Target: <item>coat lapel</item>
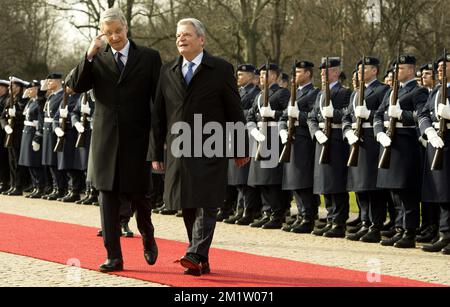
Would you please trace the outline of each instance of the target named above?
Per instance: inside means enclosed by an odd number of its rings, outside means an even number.
[[[122,73],[118,82],[119,83],[121,83],[128,75],[136,65],[139,61],[140,55],[141,57],[141,53],[140,51],[134,42],[130,40],[130,45],[128,57],[127,62]]]
[[[106,65],[114,75],[114,77],[118,80],[120,77],[120,73],[115,60],[113,56],[112,51],[109,45],[108,45],[105,50],[104,53],[104,59],[106,63]]]

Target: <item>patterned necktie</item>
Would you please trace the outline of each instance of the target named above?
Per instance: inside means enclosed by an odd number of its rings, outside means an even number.
[[[190,81],[192,80],[193,74],[193,66],[196,64],[192,62],[189,62],[188,70],[185,76],[185,80],[188,85],[189,85]]]
[[[122,60],[121,61],[121,57],[124,56],[119,52],[117,52],[117,60],[116,62],[119,70],[122,74],[122,72],[125,66]]]

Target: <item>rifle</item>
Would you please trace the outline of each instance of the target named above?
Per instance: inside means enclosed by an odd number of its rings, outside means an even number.
[[[347,164],[348,167],[355,167],[358,165],[360,144],[362,141],[363,130],[362,126],[363,120],[359,117],[357,117],[355,134],[359,140],[351,146],[351,150]],[[358,102],[357,106],[364,106],[365,90],[365,56],[363,56],[362,65],[362,70],[361,77],[359,81],[359,93]],[[357,73],[358,74],[359,67],[358,66]]]
[[[397,63],[395,69],[393,84],[392,89],[392,94],[390,102],[390,105],[394,106],[397,104],[399,88],[399,83],[398,79],[399,67],[400,56],[398,55],[397,59]],[[386,169],[390,169],[391,146],[384,148],[378,165],[378,168]],[[391,117],[389,123],[387,134],[391,139],[395,136],[397,120],[399,119]]]
[[[330,164],[330,140],[332,129],[331,124],[332,126],[332,118],[325,117],[324,120],[325,126],[324,133],[328,139],[323,145],[321,153],[319,159],[319,164]],[[329,57],[326,57],[325,70],[326,68],[325,77],[325,81],[322,85],[325,91],[325,102],[323,107],[328,107],[331,103],[331,95],[329,85]]]
[[[446,105],[447,99],[447,76],[446,72],[447,64],[446,65],[447,59],[447,53],[445,48],[444,50],[443,73],[442,80],[441,85],[442,83],[441,92],[441,98],[439,104]],[[441,170],[443,166],[443,148],[437,148],[434,156],[432,161],[431,170]],[[443,140],[445,139],[445,135],[447,131],[447,120],[441,116],[439,119],[439,127],[438,136]],[[434,111],[437,113],[437,110]]]
[[[85,146],[85,134],[84,132],[82,133],[78,133],[78,136],[75,147],[78,148],[84,148]],[[81,123],[86,130],[87,122],[88,124],[87,117],[88,117],[87,114],[83,113],[82,112]],[[81,104],[83,105],[84,104],[85,105],[89,103],[88,98],[88,92],[85,92],[83,96]]]
[[[10,95],[9,100],[9,105],[6,109],[6,113],[8,125],[14,130],[15,118],[10,116],[8,110],[9,108],[13,108],[15,104],[15,97],[14,97],[12,85],[13,85],[12,78],[11,76],[10,79],[9,91]],[[6,148],[12,148],[13,146],[13,133],[6,135],[4,146]]]
[[[263,107],[268,107],[269,105],[269,85],[268,81],[269,75],[269,70],[270,66],[268,58],[267,60],[266,67],[265,82],[264,93],[263,91],[264,97]],[[262,132],[266,137],[267,139],[267,123],[269,119],[265,117],[262,117],[262,129],[261,127]],[[255,161],[259,161],[263,159],[261,155],[261,143],[259,143],[257,147],[257,149],[255,157]]]
[[[54,149],[54,152],[62,152],[64,147],[65,136],[63,135],[62,137],[58,137],[58,139]],[[65,83],[63,80],[62,84],[63,88],[63,100],[60,109],[65,109],[68,104],[68,96]],[[60,126],[61,130],[65,132],[66,130],[66,120],[68,119],[60,117]]]
[[[295,134],[295,123],[298,119],[297,118],[289,117],[288,124],[288,137],[287,142],[284,147],[280,156],[279,162],[282,163],[282,162],[286,163],[290,162],[292,143],[293,145]],[[296,82],[296,60],[294,60],[292,71],[291,89],[290,102],[290,107],[296,107],[296,98],[297,100],[296,93],[297,89]]]

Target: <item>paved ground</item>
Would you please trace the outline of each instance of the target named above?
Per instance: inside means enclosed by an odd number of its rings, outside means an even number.
[[[391,247],[383,247],[378,244],[369,244],[349,241],[344,239],[331,239],[313,236],[287,233],[277,230],[269,230],[255,229],[244,226],[229,225],[222,223],[218,223],[213,244],[214,247],[319,264],[364,271],[375,271],[384,274],[450,285],[450,257],[440,254],[431,254],[421,251],[419,247],[413,250],[403,250]],[[121,277],[117,277],[83,269],[72,271],[66,266],[9,254],[0,253],[0,266],[6,270],[0,271],[1,286],[36,286],[93,286],[97,285],[108,286],[155,286],[156,284]],[[99,211],[98,207],[62,203],[0,196],[0,212],[96,227],[100,225]],[[174,216],[163,216],[154,214],[153,219],[157,237],[185,242],[186,238],[184,225],[182,219]],[[137,231],[134,219],[130,225],[133,230]],[[82,278],[77,278],[81,274]]]

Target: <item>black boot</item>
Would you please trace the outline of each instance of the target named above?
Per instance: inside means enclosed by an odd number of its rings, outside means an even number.
[[[306,233],[310,234],[313,231],[314,227],[314,221],[313,221],[306,218],[302,220],[300,224],[295,225],[291,228],[290,232],[295,233]]]
[[[368,233],[369,231],[370,226],[367,222],[363,222],[362,225],[362,226],[359,231],[355,233],[351,233],[345,237],[349,240],[354,241],[359,241],[361,237],[362,237]]]
[[[384,240],[380,241],[381,245],[386,246],[392,246],[398,241],[402,239],[404,231],[402,228],[395,228],[396,234],[391,238]],[[380,233],[383,235],[383,232]]]
[[[262,229],[281,229],[283,225],[284,216],[284,212],[277,211],[273,211],[270,217],[270,220],[261,226]]]
[[[290,216],[286,218],[286,224],[289,226],[293,224],[299,222],[297,223],[302,223],[300,222],[302,221],[298,222],[299,218],[301,219],[302,218],[300,214],[296,215]]]
[[[29,194],[24,197],[26,198],[30,198],[35,194],[37,193],[37,188],[34,188],[32,192]]]
[[[439,240],[433,244],[429,245],[426,245],[422,247],[422,250],[426,252],[439,252],[448,245],[450,244],[450,232],[443,232],[445,233],[441,233]]]
[[[291,232],[292,228],[293,228],[301,224],[303,219],[301,215],[297,215],[295,221],[291,223],[287,222],[287,225],[282,228],[282,230],[287,232]]]
[[[62,202],[69,203],[73,203],[80,200],[80,193],[76,191],[71,191],[67,196],[62,199]]]
[[[381,240],[381,233],[380,228],[381,230],[382,226],[372,225],[367,233],[359,239],[361,242],[370,243],[379,243]]]
[[[325,232],[329,231],[332,227],[332,223],[331,222],[327,223],[323,228],[318,228],[313,231],[312,232],[313,235],[319,236],[323,236]]]
[[[65,196],[64,190],[56,189],[55,192],[50,195],[46,197],[46,199],[52,201],[56,201],[56,200]]]
[[[219,222],[221,222],[228,218],[232,215],[232,212],[228,210],[225,210],[221,208],[222,209],[219,209],[216,219]]]
[[[393,227],[395,228],[392,228],[388,230],[381,231],[381,236],[389,238],[391,238],[397,234],[397,230],[396,229],[398,228]]]
[[[91,195],[91,190],[89,189],[87,189],[85,195],[85,197],[80,199],[81,200],[76,201],[75,204],[83,204],[83,202],[89,199]]]
[[[20,188],[14,188],[14,189],[10,191],[7,195],[10,196],[22,196],[23,194],[23,190]]]
[[[98,205],[98,197],[97,193],[93,192],[91,192],[90,197],[86,199],[81,202],[81,204],[86,205]]]
[[[58,196],[57,201],[59,201],[63,202],[65,200],[63,199],[70,198],[72,196],[73,192],[74,191],[70,190],[68,192],[61,197],[59,197]]]
[[[340,225],[334,224],[330,230],[326,231],[323,235],[324,237],[333,238],[344,238],[345,236],[346,229],[345,225]]]
[[[48,197],[52,196],[57,193],[57,189],[55,188],[53,188],[53,189],[41,197],[43,199],[48,200]]]
[[[244,209],[242,208],[238,208],[235,215],[224,220],[224,223],[231,224],[235,224],[237,220],[241,219],[243,215]]]
[[[416,242],[421,243],[430,243],[438,234],[438,226],[434,225],[430,225],[423,230],[420,235],[417,236]]]
[[[247,226],[251,224],[254,220],[254,213],[246,208],[245,207],[243,215],[240,219],[235,222],[235,224],[240,225],[245,225]]]
[[[154,209],[152,209],[152,213],[154,213],[159,214],[161,210],[163,210],[165,206],[165,203],[163,202],[155,205],[156,208]]]
[[[3,192],[2,191],[2,195],[8,195],[9,192],[13,191],[14,187],[10,187],[9,189]]]
[[[3,193],[9,190],[9,186],[8,185],[4,183],[0,183],[0,193]]]
[[[394,244],[394,247],[399,248],[415,248],[416,246],[416,230],[414,229],[406,229],[402,238]]]
[[[259,228],[263,226],[266,223],[270,221],[270,211],[264,211],[262,217],[254,222],[250,224],[250,227],[255,228]]]
[[[42,198],[43,194],[44,196],[45,190],[42,186],[41,188],[38,188],[35,193],[31,194],[30,194],[28,198],[33,199],[38,199]]]

